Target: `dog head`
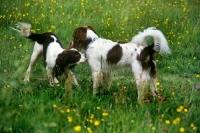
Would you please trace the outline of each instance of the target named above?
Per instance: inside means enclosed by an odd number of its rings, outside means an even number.
[[[56,63],[53,70],[55,71],[53,72],[55,77],[57,77],[61,75],[64,71],[66,67],[69,67],[70,68],[77,64],[78,64],[82,63],[86,61],[86,58],[84,54],[80,53],[77,49],[72,48],[70,49],[66,49],[61,53],[57,56]]]
[[[80,50],[82,49],[86,49],[88,44],[95,38],[98,38],[94,29],[92,26],[83,26],[76,28],[74,31],[73,36],[73,40],[70,45],[71,48],[75,48]]]

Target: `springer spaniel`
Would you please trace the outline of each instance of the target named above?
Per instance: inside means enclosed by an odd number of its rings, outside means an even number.
[[[23,80],[29,82],[31,69],[38,57],[43,53],[43,56],[46,63],[46,68],[50,86],[54,86],[54,84],[58,82],[57,78],[64,72],[67,77],[69,71],[70,76],[72,76],[72,83],[76,85],[78,85],[77,81],[71,70],[69,70],[73,65],[81,63],[86,61],[86,60],[85,56],[76,49],[74,48],[69,49],[65,49],[63,48],[61,43],[57,36],[53,33],[47,32],[41,34],[33,33],[30,32],[31,25],[27,23],[20,23],[20,22],[16,24],[19,29],[20,27],[20,30],[10,27],[14,30],[17,31],[20,35],[29,39],[36,42],[34,46],[33,52],[31,57],[29,66],[27,70],[25,79]]]
[[[143,102],[143,93],[147,87],[148,83],[151,83],[151,90],[154,96],[155,95],[156,85],[156,62],[153,56],[154,53],[170,54],[170,48],[168,47],[168,43],[162,32],[153,27],[148,28],[134,37],[131,41],[126,43],[114,42],[110,40],[99,38],[94,30],[91,26],[85,26],[76,28],[73,34],[73,42],[71,43],[71,47],[79,49],[86,49],[86,57],[92,72],[93,86],[93,95],[97,94],[101,79],[105,86],[109,89],[111,82],[111,74],[112,70],[119,68],[125,67],[129,67],[133,72],[137,87],[138,93],[138,101]],[[146,38],[150,36],[153,37],[154,41],[152,45],[148,46]]]

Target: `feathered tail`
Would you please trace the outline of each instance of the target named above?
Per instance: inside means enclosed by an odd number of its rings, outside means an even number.
[[[12,27],[10,28],[18,32],[21,36],[25,37],[29,37],[31,33],[30,34],[31,25],[27,23],[21,22],[19,22],[15,25],[21,30],[16,29]]]
[[[156,29],[155,27],[152,27],[148,28],[142,32],[138,32],[140,33],[134,37],[133,38],[131,42],[132,42],[145,46],[147,46],[147,38],[151,36],[152,38],[153,36],[154,42],[154,47],[153,49],[157,52],[161,53],[162,54],[169,54],[171,53],[170,49],[168,45],[168,43],[165,37],[161,31]]]

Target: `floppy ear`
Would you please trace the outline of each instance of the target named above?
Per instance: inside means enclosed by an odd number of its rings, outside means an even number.
[[[86,26],[91,30],[96,34],[96,32],[92,26]]]
[[[77,49],[80,49],[84,48],[84,42],[86,41],[86,37],[87,29],[84,27],[80,27],[76,28],[73,34],[73,47]]]
[[[54,76],[59,77],[57,76],[62,76],[60,75],[64,72],[65,68],[69,63],[68,64],[69,56],[67,55],[67,51],[66,53],[65,51],[61,53],[57,56],[56,63],[53,69],[54,73],[53,71],[54,75]]]

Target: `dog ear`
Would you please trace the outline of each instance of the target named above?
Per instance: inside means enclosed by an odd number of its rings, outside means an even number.
[[[83,27],[79,27],[77,28],[76,28],[73,34],[73,47],[77,49],[81,49],[84,48],[84,41],[85,43],[87,36],[86,38],[87,28]]]
[[[54,70],[54,76],[58,77],[59,76],[64,72],[65,68],[69,63],[68,64],[69,56],[67,55],[67,51],[64,51],[58,55],[56,61],[56,63],[53,70]]]
[[[96,34],[96,32],[92,26],[86,26],[91,30]]]

